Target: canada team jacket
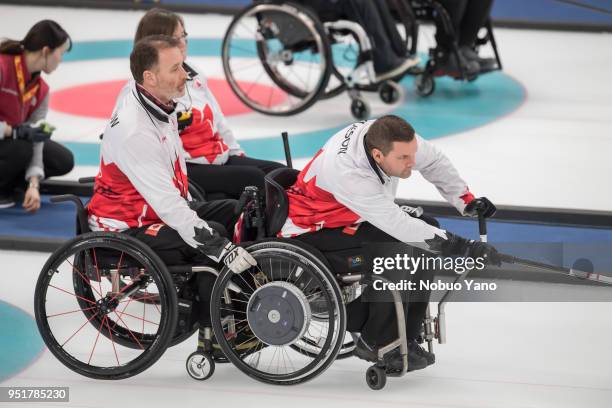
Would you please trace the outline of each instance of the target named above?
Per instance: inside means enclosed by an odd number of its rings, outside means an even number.
[[[288,217],[279,235],[289,237],[326,228],[345,227],[345,232],[350,234],[361,222],[368,222],[402,242],[418,244],[438,236],[446,239],[445,232],[405,213],[394,201],[399,179],[385,174],[366,151],[364,137],[373,121],[365,121],[350,125],[333,136],[299,174],[296,183],[288,189],[289,207]],[[417,135],[418,146],[414,170],[419,171],[425,179],[434,184],[445,199],[463,213],[465,206],[474,197],[450,161],[438,148]]]
[[[219,241],[217,235],[188,205],[187,200],[189,196],[185,162],[180,144],[175,113],[165,111],[130,80],[128,92],[122,92],[111,121],[105,129],[101,148],[100,170],[96,178],[93,197],[88,206],[90,228],[95,231],[103,230],[120,231],[131,228],[163,223],[176,230],[184,241],[192,247],[203,245],[194,239],[195,227],[210,232],[211,242],[226,243]],[[205,253],[220,253],[223,247]]]

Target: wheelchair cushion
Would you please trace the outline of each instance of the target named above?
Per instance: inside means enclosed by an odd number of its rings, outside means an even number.
[[[266,207],[265,212],[267,223],[267,236],[276,236],[283,226],[288,215],[288,199],[286,189],[295,183],[295,182],[300,171],[289,168],[280,168],[268,173],[265,177]]]

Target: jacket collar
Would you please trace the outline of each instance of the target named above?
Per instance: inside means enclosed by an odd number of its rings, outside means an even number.
[[[367,131],[363,138],[363,146],[364,152],[370,166],[381,182],[384,185],[386,181],[390,181],[390,177],[386,175],[378,165],[374,159],[371,155],[366,145]]]
[[[188,75],[188,80],[193,80],[199,73],[192,67],[185,62],[183,62],[183,69],[185,70]]]
[[[140,84],[136,83],[135,88],[137,96],[140,101],[145,109],[158,120],[169,124],[169,116],[173,114],[176,106],[176,104],[173,100],[170,104],[163,104],[159,99],[152,95],[143,87]]]

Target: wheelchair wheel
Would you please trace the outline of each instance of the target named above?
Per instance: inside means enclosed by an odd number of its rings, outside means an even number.
[[[343,344],[346,321],[346,313],[338,285],[330,271],[312,255],[305,256],[303,251],[292,250],[290,244],[269,241],[252,245],[248,249],[258,262],[258,266],[237,275],[226,269],[222,271],[213,288],[211,304],[212,322],[216,337],[226,357],[244,373],[262,382],[284,385],[296,384],[310,380],[324,371],[335,359]],[[317,299],[320,308],[324,308],[325,312],[314,318],[310,299]],[[321,339],[315,347],[310,347],[313,338]],[[309,353],[304,352],[304,348],[309,348]]]
[[[145,370],[158,360],[170,344],[177,323],[177,299],[175,286],[164,264],[150,248],[133,238],[123,234],[104,232],[92,232],[74,238],[55,251],[43,267],[37,282],[34,301],[36,319],[39,331],[49,350],[66,366],[79,374],[96,379],[121,379],[133,376]]]
[[[236,16],[230,25],[225,35],[222,50],[222,59],[224,71],[230,87],[242,102],[254,110],[268,115],[287,116],[301,112],[313,105],[325,88],[330,75],[331,55],[330,47],[323,27],[316,17],[303,8],[289,3],[283,4],[266,4],[256,3]]]
[[[423,73],[416,76],[414,81],[414,85],[416,93],[420,96],[424,97],[429,96],[434,92],[435,88],[435,82],[433,76]]]
[[[312,248],[305,249],[306,244],[302,243],[289,242],[281,240],[272,240],[273,244],[275,248],[280,248],[294,252],[310,259],[320,268],[329,269],[329,267],[326,260],[319,258],[323,255],[315,255]],[[318,330],[310,330],[302,339],[299,343],[291,345],[293,349],[307,355],[314,357],[320,352],[320,346],[324,343],[324,339],[316,334]],[[325,311],[318,310],[325,307],[325,303],[313,297],[309,302],[312,313],[313,320],[312,321],[313,327],[316,327],[321,321],[323,325],[326,319]],[[347,358],[353,356],[353,352],[355,347],[355,343],[350,332],[345,337],[342,345],[336,357],[337,360]],[[352,301],[353,299],[347,300],[345,297],[344,302]]]

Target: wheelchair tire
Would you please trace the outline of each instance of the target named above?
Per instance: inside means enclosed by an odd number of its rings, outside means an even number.
[[[305,382],[322,373],[335,359],[343,344],[346,324],[346,313],[338,285],[330,271],[315,257],[296,246],[283,242],[267,241],[251,245],[246,249],[258,260],[259,265],[238,275],[224,268],[214,285],[211,302],[211,310],[213,329],[225,356],[238,368],[249,376],[262,382],[280,385],[290,385]],[[266,316],[264,306],[253,309],[251,303],[257,290],[263,290],[268,288],[288,294],[286,299],[303,295],[305,299],[316,295],[322,298],[333,312],[327,314],[326,324],[319,326],[322,341],[311,354],[302,353],[293,346],[300,343],[311,329],[312,321],[309,316],[301,321],[303,325],[300,332],[283,344],[276,345],[267,338],[256,335],[259,331],[257,324],[260,320],[252,319],[248,313],[262,312],[273,324],[265,323],[277,330],[294,327],[300,320],[292,317],[299,316],[302,309],[296,308],[285,311],[284,307],[279,307],[281,320],[271,318],[272,309]],[[228,286],[231,281],[241,285],[241,293],[233,292],[233,298],[228,296]],[[239,351],[237,347],[247,342],[254,343],[253,349],[246,352]],[[242,327],[238,330],[236,325],[233,332],[227,328],[232,327],[233,322],[241,323]],[[242,339],[236,336],[241,332],[247,339],[238,344]],[[240,320],[235,320],[233,313],[239,313]],[[251,293],[249,289],[254,289],[253,283],[258,289]],[[223,316],[224,310],[233,312]],[[272,326],[280,321],[284,322],[279,326]],[[278,365],[272,366],[276,360]]]
[[[138,374],[154,364],[163,354],[171,342],[177,322],[177,299],[175,285],[164,264],[151,249],[139,241],[127,235],[109,232],[91,232],[79,236],[67,242],[54,252],[45,264],[39,276],[35,289],[34,306],[37,325],[44,342],[55,357],[71,370],[87,377],[98,379],[124,379]],[[86,253],[104,252],[121,253],[116,272],[130,278],[130,284],[124,286],[115,293],[111,281],[105,278],[104,266],[96,263],[87,271],[74,261]],[[146,294],[148,289],[154,291],[157,303],[136,302],[130,295],[139,291]],[[139,264],[121,267],[121,261],[124,256]],[[142,317],[134,316],[134,308],[143,309]],[[133,330],[135,322],[142,327],[142,331]],[[144,313],[146,307],[157,312]],[[127,313],[129,305],[136,305]],[[100,321],[95,319],[100,315],[104,315]],[[132,322],[131,328],[125,321]],[[150,333],[145,333],[145,325]]]
[[[424,97],[430,96],[434,92],[435,88],[435,81],[433,76],[423,73],[416,76],[414,82],[414,87],[415,91],[419,96]]]
[[[363,98],[359,97],[352,100],[350,109],[353,117],[359,120],[364,120],[370,117],[370,108],[368,103]]]
[[[386,81],[381,84],[379,90],[379,96],[382,101],[386,104],[393,104],[399,101],[401,97],[402,93],[402,89],[397,83],[390,81]]]
[[[368,368],[365,376],[367,385],[373,390],[380,390],[385,387],[387,378],[385,369],[374,365]]]
[[[255,3],[242,11],[233,19],[224,37],[222,49],[222,62],[225,75],[232,90],[245,105],[258,112],[275,116],[288,116],[302,112],[314,104],[325,89],[331,73],[331,51],[324,27],[310,11],[296,4],[288,3],[281,4]],[[258,60],[261,66],[258,73],[246,72],[259,64],[244,65],[245,56]],[[311,82],[311,71],[312,67],[319,68],[315,78]],[[265,83],[257,82],[265,74],[271,82]],[[305,79],[298,77],[304,70],[308,71]],[[253,89],[260,92],[259,96],[250,94]],[[251,28],[241,35],[240,29]],[[234,63],[231,59],[239,60],[243,64]],[[255,38],[244,38],[248,34],[252,34]],[[286,32],[282,32],[279,26],[284,26]],[[235,49],[236,55],[231,57]],[[280,45],[282,49],[275,49]]]

